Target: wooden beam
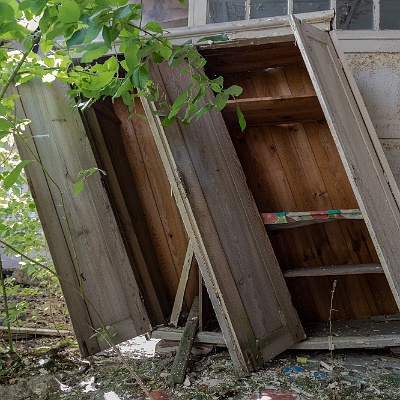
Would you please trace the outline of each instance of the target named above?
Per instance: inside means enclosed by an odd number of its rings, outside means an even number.
[[[182,308],[185,292],[194,255],[193,248],[189,240],[188,244],[184,262],[181,275],[179,282],[177,291],[170,319],[170,324],[177,327],[179,318]]]
[[[317,211],[295,212],[262,213],[260,214],[263,221],[267,228],[271,230],[273,229],[292,228],[319,223],[322,223],[337,220],[358,220],[363,219],[362,212],[358,209],[353,209],[349,210],[339,210]]]
[[[238,121],[236,108],[239,106],[244,115],[248,126],[274,125],[298,123],[324,119],[324,115],[316,95],[314,94],[306,94],[299,96],[295,95],[291,95],[276,97],[267,97],[229,100],[225,108],[222,113],[226,121],[229,125],[238,125]]]
[[[308,267],[291,269],[284,272],[284,277],[288,278],[319,276],[345,275],[366,274],[380,274],[384,273],[382,266],[379,264],[361,264],[359,265],[350,265],[324,266]]]
[[[186,373],[186,368],[188,363],[191,350],[195,336],[198,326],[198,322],[199,300],[197,296],[196,296],[193,302],[180,342],[179,348],[175,356],[173,364],[171,370],[171,385],[182,384],[184,381]]]

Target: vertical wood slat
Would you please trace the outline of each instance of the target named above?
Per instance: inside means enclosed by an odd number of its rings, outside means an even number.
[[[98,313],[105,325],[110,325],[112,332],[116,333],[112,340],[117,343],[149,330],[149,320],[141,299],[139,291],[120,233],[99,173],[93,174],[85,183],[85,189],[77,198],[73,194],[71,188],[76,181],[78,171],[97,166],[78,108],[72,108],[66,94],[69,86],[56,81],[50,88],[38,81],[34,80],[18,87],[18,92],[21,96],[17,109],[18,117],[32,120],[27,130],[25,141],[37,155],[45,171],[36,163],[30,163],[25,170],[30,180],[38,210],[56,267],[57,272],[76,288],[72,290],[69,284],[61,283],[83,356],[87,355],[109,346],[103,341],[99,343],[89,337],[93,334],[93,329],[100,328]],[[32,155],[26,146],[20,142],[19,147],[22,158],[32,159]],[[51,181],[52,178],[64,194],[63,201],[68,221],[65,220],[61,207],[62,199],[59,191]],[[78,273],[82,279],[82,290],[90,305],[79,296]],[[42,138],[34,138],[38,134]],[[73,248],[70,236],[74,244]]]
[[[400,260],[400,248],[393,243],[393,238],[397,238],[400,230],[400,201],[399,190],[394,183],[394,179],[369,118],[364,109],[361,98],[343,61],[345,56],[338,56],[341,52],[335,45],[328,33],[301,22],[294,17],[290,18],[297,42],[305,60],[306,65],[320,101],[344,166],[363,215],[397,304],[400,308],[400,271],[398,267]]]
[[[241,371],[249,371],[290,346],[290,342],[301,340],[303,332],[296,313],[291,303],[289,294],[253,199],[247,185],[241,168],[221,115],[213,112],[187,127],[181,126],[162,127],[158,118],[152,115],[150,106],[145,104],[147,115],[184,222],[194,249],[197,260],[234,363]],[[172,101],[188,82],[188,77],[173,75],[167,66],[150,67],[153,78]],[[275,340],[267,340],[270,334],[274,335],[279,329],[281,334]],[[268,344],[263,348],[258,348],[261,342]]]

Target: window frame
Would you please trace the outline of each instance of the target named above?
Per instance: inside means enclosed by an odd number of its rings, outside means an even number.
[[[188,25],[192,26],[207,25],[208,0],[189,0],[188,21],[189,21]],[[380,0],[373,0],[373,28],[370,30],[380,30]],[[250,4],[252,0],[245,0],[246,4],[246,20],[250,20]],[[287,0],[288,6],[288,15],[293,13],[293,0]],[[336,10],[337,0],[330,0],[330,10]],[[333,25],[336,30],[336,14],[333,21]]]

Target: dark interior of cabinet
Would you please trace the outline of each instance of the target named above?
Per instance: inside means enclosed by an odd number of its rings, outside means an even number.
[[[299,50],[293,41],[258,45],[203,49],[202,53],[207,60],[206,71],[210,77],[223,75],[226,88],[234,83],[244,89],[237,101],[247,121],[247,128],[241,133],[236,114],[236,101],[230,101],[223,113],[231,137],[260,213],[300,212],[357,209],[358,205],[335,144]],[[335,280],[336,286],[333,302],[333,320],[362,319],[377,315],[397,313],[398,309],[382,269],[375,273],[368,266],[380,266],[378,257],[364,220],[343,219],[287,229],[267,230],[282,272],[308,269],[308,273],[301,274],[297,277],[285,277],[293,302],[302,321],[327,321],[329,317],[331,294]],[[332,266],[342,266],[337,274],[323,272]]]

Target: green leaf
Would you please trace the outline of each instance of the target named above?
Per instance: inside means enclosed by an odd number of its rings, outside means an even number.
[[[135,68],[132,74],[131,79],[132,83],[136,88],[143,89],[145,88],[149,77],[148,71],[145,66],[137,66],[139,67]]]
[[[117,29],[109,27],[110,26],[105,26],[103,27],[102,36],[106,45],[107,45],[110,49],[112,44],[118,36],[119,35],[119,31]]]
[[[122,19],[128,17],[132,12],[131,6],[127,5],[123,7],[121,7],[119,8],[114,11],[114,14],[115,18]]]
[[[212,104],[207,104],[202,107],[192,116],[196,118],[197,121],[203,114],[204,114],[210,111],[210,110],[214,108],[214,105]]]
[[[188,96],[188,92],[184,92],[180,94],[179,95],[175,101],[172,106],[172,109],[168,117],[170,119],[176,115],[177,115],[182,106],[186,100]]]
[[[66,0],[68,1],[63,0],[62,4],[59,6],[58,11],[58,19],[65,24],[74,23],[78,22],[80,17],[80,8],[78,4],[74,1],[70,0]]]
[[[0,22],[12,21],[14,19],[15,15],[14,10],[9,4],[2,2],[0,2]]]
[[[38,0],[36,1],[29,1],[31,11],[36,15],[37,15],[41,14],[45,6],[46,6],[47,0]]]
[[[170,118],[164,118],[162,122],[162,126],[169,126],[173,124],[176,120],[176,118],[174,117]]]
[[[84,190],[84,182],[85,181],[81,180],[79,181],[75,184],[73,188],[74,192],[74,195],[77,196]]]
[[[95,43],[97,44],[90,45],[91,47],[92,45],[91,50],[88,51],[82,56],[81,61],[83,63],[89,63],[96,59],[98,59],[109,51],[109,48],[105,45],[101,43]]]
[[[215,98],[215,105],[218,110],[219,111],[220,111],[225,107],[227,102],[229,98],[229,94],[228,96],[225,92],[220,92],[222,93],[218,93]]]
[[[240,86],[234,85],[232,85],[224,91],[226,95],[239,96],[243,91],[243,90]]]
[[[5,131],[9,131],[13,125],[11,122],[4,118],[0,118],[0,130]]]
[[[145,26],[145,28],[143,29],[157,33],[162,33],[163,31],[162,27],[156,22],[148,22]]]
[[[102,28],[103,27],[99,24],[89,21],[84,42],[85,43],[91,43],[99,34]]]
[[[109,84],[112,80],[116,72],[112,71],[107,71],[109,72],[102,72],[97,75],[92,77],[89,87],[90,90],[93,91],[99,90],[103,88]]]
[[[198,43],[201,42],[207,41],[216,42],[228,41],[229,39],[229,38],[226,33],[223,33],[223,34],[212,36],[205,37],[198,40]]]
[[[23,161],[22,161],[5,177],[4,182],[4,188],[7,190],[16,182],[21,173],[23,168],[29,163],[34,160],[25,160]]]
[[[247,124],[244,116],[238,104],[236,104],[236,110],[239,122],[239,123],[242,133],[245,129]]]
[[[83,43],[85,39],[87,31],[87,29],[86,28],[82,28],[78,30],[74,32],[74,33],[66,42],[67,48],[69,48],[72,46],[78,45]]]
[[[161,55],[157,53],[153,53],[152,55],[152,59],[154,63],[158,64],[162,62],[164,59]]]
[[[139,43],[135,41],[132,40],[128,42],[128,43],[125,50],[125,58],[129,71],[132,71],[137,65],[139,61],[138,58],[137,54],[139,49]]]

